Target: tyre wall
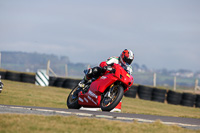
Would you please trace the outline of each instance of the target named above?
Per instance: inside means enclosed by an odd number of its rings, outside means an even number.
[[[200,108],[200,95],[196,95],[195,106],[195,107]]]
[[[36,75],[35,73],[23,73],[11,71],[0,71],[1,80],[2,79],[4,79],[14,81],[29,83],[35,84],[36,78],[35,79]],[[71,79],[58,77],[54,77],[50,76],[49,79],[49,86],[52,86],[66,88],[73,89],[80,81],[80,79]]]
[[[167,101],[169,104],[180,105],[182,98],[182,93],[177,92],[170,90],[169,90],[167,94]]]
[[[138,95],[140,99],[147,100],[151,100],[152,99],[152,95],[153,89],[154,88],[142,85],[139,85],[138,90]]]
[[[167,90],[163,89],[153,88],[152,97],[152,99],[150,100],[163,103],[165,102]]]
[[[196,95],[188,93],[184,93],[182,94],[181,105],[185,106],[192,107],[195,105]]]
[[[136,85],[132,85],[127,92],[125,92],[124,96],[134,98],[136,98],[137,93],[138,89],[138,86]]]

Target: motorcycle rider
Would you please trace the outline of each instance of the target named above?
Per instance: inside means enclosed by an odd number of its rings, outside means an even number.
[[[117,64],[121,65],[124,70],[126,70],[131,76],[132,74],[132,69],[131,64],[134,59],[134,55],[132,51],[127,49],[125,49],[125,51],[124,49],[119,57],[111,57],[105,61],[101,62],[99,66],[93,68],[89,68],[89,69],[85,71],[85,75],[81,82],[80,81],[79,86],[83,88],[87,82],[89,80],[93,78],[98,78],[98,77],[103,75],[107,70],[113,72],[111,71],[115,71],[111,68],[113,67],[108,67],[115,63],[116,64]]]

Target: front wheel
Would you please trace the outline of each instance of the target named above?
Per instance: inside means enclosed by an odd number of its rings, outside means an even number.
[[[104,111],[110,111],[116,107],[118,105],[122,98],[124,94],[124,90],[122,86],[118,85],[114,85],[112,88],[110,88],[102,98],[100,105],[100,106],[103,112]]]
[[[78,109],[82,107],[78,104],[78,94],[81,90],[81,89],[78,85],[73,89],[72,90],[69,95],[67,99],[67,105],[69,109]]]

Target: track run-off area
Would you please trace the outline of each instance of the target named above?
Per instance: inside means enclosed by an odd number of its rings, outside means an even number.
[[[163,116],[150,115],[138,114],[121,113],[117,112],[106,112],[98,111],[78,110],[74,109],[58,108],[41,107],[29,106],[24,106],[8,105],[4,105],[0,104],[0,113],[9,113],[24,114],[28,114],[47,115],[61,115],[65,116],[74,115],[80,117],[81,117],[102,118],[112,120],[117,120],[127,122],[131,122],[135,121],[143,123],[152,123],[159,120],[162,124],[171,125],[176,125],[181,127],[195,130],[199,130],[200,128],[200,119],[190,118],[177,117]]]

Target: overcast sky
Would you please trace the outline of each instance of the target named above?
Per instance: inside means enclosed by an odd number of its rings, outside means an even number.
[[[200,0],[113,0],[41,0],[0,0],[0,51],[13,51],[34,52],[68,56],[73,63],[81,62],[93,64],[97,64],[111,56],[118,56],[125,48],[130,49],[134,52],[135,56],[134,62],[140,65],[145,64],[148,68],[155,69],[159,69],[166,68],[170,70],[187,69],[194,71],[200,70]]]

